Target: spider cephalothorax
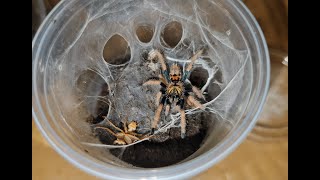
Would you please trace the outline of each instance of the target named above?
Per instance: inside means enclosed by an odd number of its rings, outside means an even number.
[[[171,65],[168,72],[164,57],[158,50],[154,50],[149,53],[149,59],[158,58],[162,68],[162,74],[159,75],[159,78],[153,78],[144,83],[144,85],[160,85],[161,88],[156,97],[156,104],[158,107],[155,113],[154,119],[152,125],[152,134],[160,119],[161,111],[165,105],[165,115],[168,115],[172,104],[176,106],[180,112],[181,116],[181,137],[184,138],[186,131],[186,123],[184,107],[185,107],[185,102],[194,107],[204,109],[203,105],[198,101],[191,95],[189,93],[193,92],[196,96],[200,98],[204,98],[202,94],[201,90],[192,85],[188,86],[186,82],[185,82],[189,75],[193,65],[196,60],[202,54],[202,50],[198,51],[195,55],[191,57],[189,65],[186,68],[184,72],[181,71],[181,67],[176,63]]]
[[[179,82],[181,79],[181,69],[179,65],[175,63],[176,64],[173,64],[170,68],[170,75],[169,73],[170,77],[170,80],[175,83]]]

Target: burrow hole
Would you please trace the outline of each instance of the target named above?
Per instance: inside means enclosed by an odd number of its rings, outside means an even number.
[[[103,52],[103,57],[106,62],[113,65],[119,65],[127,63],[130,60],[131,56],[131,51],[130,47],[128,43],[121,35],[117,34],[115,34],[108,40],[104,47]]]
[[[206,99],[208,101],[210,101],[214,99],[220,94],[222,90],[220,86],[216,83],[215,82],[223,83],[222,82],[222,74],[221,70],[218,70],[215,74],[213,78],[211,80],[208,87],[205,91],[207,92]]]
[[[163,29],[161,33],[161,42],[163,46],[170,48],[174,48],[180,41],[182,37],[183,33],[183,29],[181,23],[176,21],[171,21],[173,22],[168,23]]]
[[[81,100],[83,100],[86,109],[89,114],[89,116],[87,120],[90,124],[96,124],[102,121],[103,120],[103,116],[107,116],[109,109],[109,105],[108,101],[109,89],[108,85],[103,79],[103,78],[93,71],[89,70],[86,70],[80,74],[76,82],[76,85],[77,93]]]
[[[207,70],[201,67],[197,67],[195,68],[194,68],[190,75],[189,79],[192,84],[193,85],[199,88],[200,89],[205,85],[208,79],[209,75]]]
[[[221,83],[222,81],[222,75],[221,70],[218,70],[210,81],[207,87],[204,91],[205,97],[206,97],[206,101],[210,101],[217,97],[221,92],[221,90],[220,86],[216,83],[214,82],[218,82]],[[199,88],[200,89],[202,89],[207,82],[209,77],[208,71],[205,69],[201,67],[196,67],[191,73],[189,79],[192,85],[193,85]]]
[[[149,43],[153,37],[154,31],[154,26],[150,24],[146,24],[142,25],[139,25],[136,29],[136,34],[140,42],[141,41],[143,43]]]

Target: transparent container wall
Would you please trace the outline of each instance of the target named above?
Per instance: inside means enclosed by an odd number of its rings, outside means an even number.
[[[201,48],[206,48],[205,52],[196,63],[195,67],[206,75],[202,89],[208,96],[205,111],[207,116],[212,122],[209,133],[200,149],[185,161],[192,159],[206,152],[225,140],[230,132],[245,121],[243,117],[257,105],[255,101],[259,95],[265,71],[261,70],[261,50],[257,48],[257,42],[251,29],[243,19],[243,15],[236,11],[234,6],[224,1],[204,1],[174,0],[160,1],[154,0],[146,1],[140,0],[130,1],[126,0],[120,1],[103,0],[87,1],[82,0],[65,3],[68,8],[60,6],[54,12],[55,16],[49,23],[47,27],[37,35],[43,38],[34,45],[34,49],[41,48],[34,58],[36,65],[34,80],[37,88],[33,90],[39,99],[33,98],[33,102],[40,103],[42,118],[47,119],[47,123],[39,122],[42,126],[61,138],[63,142],[80,154],[79,158],[86,157],[95,161],[121,166],[130,166],[119,161],[107,152],[107,148],[94,136],[87,117],[104,113],[109,119],[116,116],[115,110],[122,112],[128,111],[126,104],[134,100],[138,108],[129,109],[135,114],[135,118],[144,121],[147,115],[154,116],[153,110],[145,107],[144,98],[148,98],[138,85],[149,77],[143,77],[143,70],[135,68],[134,64],[139,63],[144,57],[147,52],[154,48],[161,48],[167,57],[168,63],[177,62],[185,66],[192,54]],[[125,88],[118,88],[116,84],[124,74],[136,80],[137,84],[131,86],[134,96],[130,96]],[[185,112],[190,115],[200,113],[200,109],[190,109]],[[172,118],[173,124],[179,123],[179,116]],[[96,107],[101,107],[109,110],[102,112]],[[156,67],[156,64],[148,64],[151,69]],[[118,96],[122,93],[129,96]],[[61,13],[56,12],[63,9]]]

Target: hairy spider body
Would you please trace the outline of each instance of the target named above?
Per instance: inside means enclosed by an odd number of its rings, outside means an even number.
[[[172,104],[176,106],[181,115],[181,137],[184,138],[186,133],[186,125],[185,112],[184,110],[185,106],[185,102],[194,107],[204,109],[203,105],[193,97],[190,93],[192,92],[198,97],[204,99],[201,90],[190,84],[189,86],[185,81],[189,76],[194,63],[202,53],[202,50],[198,51],[195,55],[191,57],[191,61],[186,68],[183,74],[179,65],[175,63],[171,65],[169,71],[168,70],[165,62],[164,57],[158,50],[154,50],[149,53],[149,59],[158,58],[161,64],[162,72],[159,76],[159,78],[153,78],[145,82],[143,85],[160,85],[161,87],[160,91],[156,96],[156,104],[158,107],[155,113],[154,120],[153,120],[151,133],[153,134],[156,127],[160,119],[160,116],[163,108],[165,105],[165,115],[168,115]]]
[[[174,96],[172,97],[176,96],[181,97],[182,95],[183,90],[184,92],[184,88],[182,84],[169,84],[166,90],[166,94],[169,95]]]

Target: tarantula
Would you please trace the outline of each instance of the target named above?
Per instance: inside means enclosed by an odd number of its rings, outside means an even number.
[[[194,63],[198,58],[202,54],[203,50],[200,50],[195,54],[191,57],[190,62],[182,74],[180,66],[176,63],[171,65],[169,71],[165,62],[164,56],[157,50],[152,50],[149,54],[149,60],[153,59],[157,57],[161,65],[162,71],[158,78],[151,78],[142,85],[160,85],[161,87],[160,92],[157,93],[156,98],[156,102],[157,108],[152,125],[151,134],[153,134],[156,127],[160,119],[160,115],[164,106],[165,106],[165,115],[168,115],[172,104],[176,103],[175,104],[177,109],[181,115],[181,138],[185,138],[186,132],[186,120],[184,108],[186,102],[191,106],[198,108],[204,109],[204,106],[191,95],[188,93],[192,92],[199,98],[204,99],[202,92],[196,87],[186,82],[186,81],[189,76]]]
[[[107,120],[113,128],[120,132],[115,133],[110,129],[106,127],[102,127],[100,126],[94,128],[96,129],[98,128],[103,129],[107,131],[111,134],[117,138],[113,143],[113,144],[122,145],[127,145],[143,139],[147,137],[141,134],[134,133],[137,127],[137,123],[136,121],[132,121],[127,125],[127,118],[123,124],[124,130],[121,129],[113,124],[111,121]]]

